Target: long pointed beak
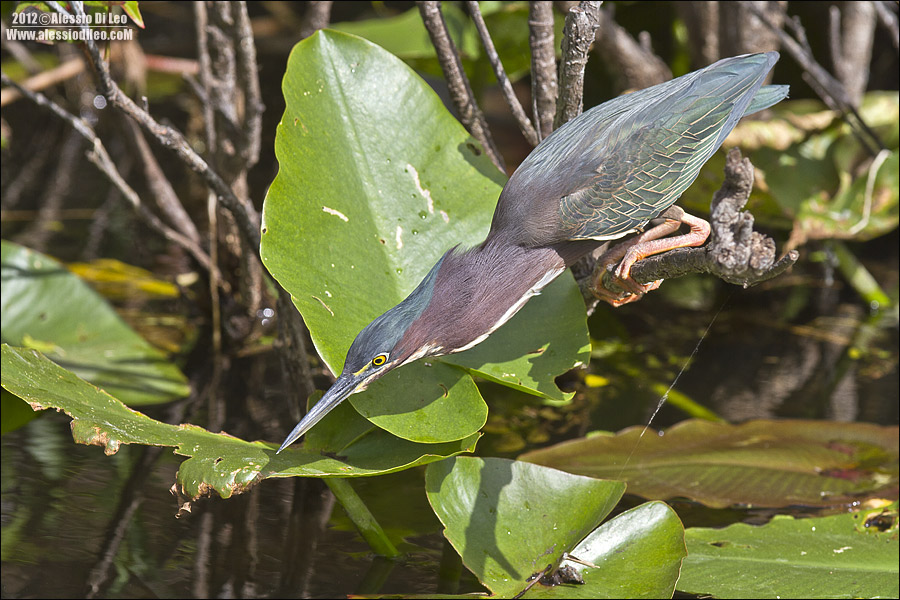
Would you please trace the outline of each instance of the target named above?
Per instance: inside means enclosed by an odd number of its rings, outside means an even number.
[[[282,444],[276,454],[280,452],[302,436],[348,396],[352,395],[362,381],[361,377],[356,377],[351,374],[342,374],[317,403],[313,406],[302,420],[295,427]]]

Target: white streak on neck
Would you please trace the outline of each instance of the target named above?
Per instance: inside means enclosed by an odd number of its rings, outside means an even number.
[[[454,350],[453,352],[460,352],[471,348],[485,340],[488,336],[514,316],[525,304],[531,297],[540,293],[540,290],[551,282],[563,272],[565,271],[565,267],[551,270],[544,274],[540,280],[512,305],[488,331],[463,347]]]

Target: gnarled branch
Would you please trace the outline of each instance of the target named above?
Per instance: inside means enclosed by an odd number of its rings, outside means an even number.
[[[571,8],[567,16],[562,43],[562,58],[559,68],[559,93],[554,124],[555,129],[583,112],[583,90],[584,72],[590,48],[594,40],[595,34],[600,22],[600,1],[583,1],[578,6]]]
[[[754,180],[753,167],[748,158],[742,158],[739,149],[735,148],[729,152],[726,162],[724,182],[712,199],[710,223],[712,231],[709,243],[699,248],[681,248],[646,258],[635,263],[631,271],[632,278],[639,283],[648,283],[660,279],[670,279],[692,273],[708,273],[734,284],[748,287],[778,276],[795,263],[799,256],[798,252],[792,251],[778,259],[775,243],[771,238],[753,230],[753,214],[742,210],[748,201]],[[596,300],[590,290],[591,273],[581,270],[576,276],[589,310],[593,310]],[[603,286],[616,294],[623,292],[608,272],[603,275]]]

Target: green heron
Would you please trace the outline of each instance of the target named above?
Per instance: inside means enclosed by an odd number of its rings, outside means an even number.
[[[614,275],[626,294],[620,297],[601,289],[598,270],[593,283],[597,296],[615,305],[635,300],[661,283],[639,284],[629,277],[631,267],[639,259],[675,248],[702,245],[709,234],[709,224],[673,206],[742,116],[767,108],[787,96],[787,86],[761,86],[779,56],[776,52],[729,57],[677,79],[607,101],[566,123],[541,142],[512,175],[500,195],[487,238],[478,246],[464,251],[455,247],[446,252],[407,298],[365,326],[350,346],[340,377],[286,438],[279,452],[299,438],[342,401],[395,368],[424,357],[456,353],[477,345],[513,316],[532,297],[581,257],[610,241],[635,233],[640,234],[601,255],[601,264],[616,265]],[[669,238],[683,223],[690,226],[691,232]],[[662,216],[664,222],[644,231],[645,225]]]

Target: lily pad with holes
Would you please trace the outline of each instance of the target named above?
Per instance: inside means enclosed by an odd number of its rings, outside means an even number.
[[[332,372],[340,373],[348,348],[359,331],[373,319],[406,298],[448,248],[480,244],[488,232],[495,204],[506,178],[490,162],[478,144],[446,109],[437,95],[407,65],[371,42],[341,32],[321,31],[294,47],[282,85],[287,106],[275,139],[279,170],[264,203],[261,257],[268,270],[288,290],[308,326],[317,351]],[[475,374],[556,402],[571,399],[554,384],[554,378],[588,359],[589,345],[583,304],[571,275],[566,272],[493,335],[486,349],[409,363],[349,399],[355,409],[378,426],[412,442],[446,442],[467,438],[484,425],[488,410],[471,378]]]
[[[129,408],[109,394],[50,361],[36,350],[10,347],[4,343],[0,348],[2,356],[2,387],[29,404],[35,410],[54,408],[71,416],[73,436],[77,443],[101,446],[106,454],[114,454],[123,443],[175,447],[175,454],[190,457],[180,465],[177,480],[187,496],[194,497],[215,491],[225,499],[266,478],[295,476],[318,477],[356,477],[392,472],[473,450],[479,433],[459,441],[440,444],[419,444],[400,439],[376,428],[357,415],[332,417],[346,423],[355,417],[357,426],[365,427],[372,432],[360,431],[357,439],[346,440],[339,445],[329,445],[311,450],[290,448],[280,454],[274,454],[279,445],[270,442],[241,440],[224,432],[214,433],[191,424],[173,425],[160,422]]]
[[[711,595],[720,598],[896,598],[900,592],[898,584],[898,565],[900,558],[897,523],[897,505],[826,517],[801,519],[779,514],[762,527],[740,523],[721,529],[689,528],[686,533],[688,552],[677,587],[681,591],[702,596]]]

